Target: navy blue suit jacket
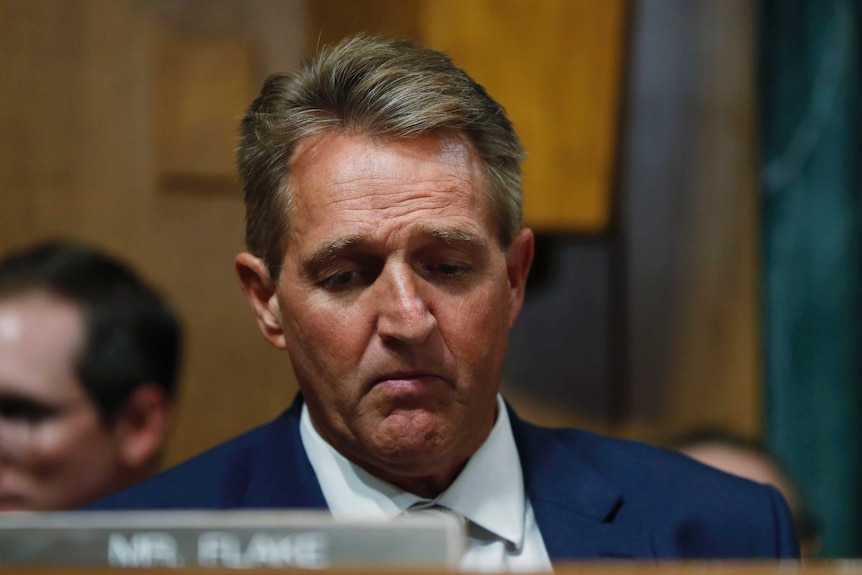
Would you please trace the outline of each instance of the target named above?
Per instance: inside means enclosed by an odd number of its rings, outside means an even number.
[[[526,488],[547,550],[553,562],[602,558],[760,558],[797,557],[798,550],[787,505],[775,489],[718,472],[684,456],[636,442],[604,437],[579,430],[554,430],[537,427],[519,419],[510,408],[512,428],[521,459]],[[301,401],[299,397],[292,407],[274,421],[220,445],[137,486],[96,502],[88,509],[220,509],[243,508],[327,508],[321,489],[301,442],[299,428]]]

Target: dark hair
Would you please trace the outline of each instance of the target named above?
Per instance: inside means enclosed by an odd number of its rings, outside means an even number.
[[[306,137],[329,133],[355,133],[388,139],[404,139],[446,130],[460,131],[469,138],[480,156],[486,177],[485,190],[495,222],[498,241],[507,248],[520,228],[522,219],[521,163],[524,157],[523,147],[502,106],[443,53],[419,46],[407,40],[358,35],[324,48],[297,72],[270,76],[242,122],[242,133],[237,155],[246,206],[246,243],[250,251],[264,260],[271,275],[277,276],[290,223],[291,191],[289,187],[290,163],[297,146]]]
[[[85,344],[76,362],[75,371],[81,383],[94,403],[104,424],[111,424],[133,391],[141,384],[152,383],[162,387],[169,397],[174,396],[182,349],[182,335],[180,323],[166,301],[161,297],[125,264],[99,251],[69,242],[51,242],[10,254],[0,260],[0,298],[5,299],[28,292],[41,290],[79,306],[85,323]]]

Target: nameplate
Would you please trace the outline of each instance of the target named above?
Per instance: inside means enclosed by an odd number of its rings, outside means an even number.
[[[0,565],[64,566],[263,568],[407,567],[456,568],[465,549],[466,537],[463,521],[449,514],[432,512],[407,515],[390,520],[335,520],[327,512],[287,511],[171,511],[73,512],[0,515]]]

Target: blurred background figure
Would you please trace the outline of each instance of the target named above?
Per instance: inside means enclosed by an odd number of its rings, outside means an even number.
[[[761,483],[769,484],[777,488],[785,498],[791,510],[800,546],[800,551],[803,558],[817,557],[821,544],[817,520],[802,502],[795,484],[775,458],[760,444],[724,430],[700,430],[691,433],[673,442],[672,446],[679,451],[705,464],[723,471]]]
[[[168,304],[128,267],[104,254],[76,244],[48,243],[0,258],[0,511],[70,509],[146,478],[158,469],[159,457],[167,436],[181,353],[181,326]]]

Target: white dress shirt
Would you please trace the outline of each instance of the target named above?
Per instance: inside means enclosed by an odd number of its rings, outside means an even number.
[[[441,506],[467,519],[468,535],[467,549],[460,563],[461,569],[467,571],[551,571],[552,567],[524,487],[521,465],[506,409],[502,399],[498,394],[498,416],[489,437],[469,461],[450,487],[433,500],[424,499],[380,479],[349,461],[320,436],[311,422],[306,405],[302,409],[300,428],[302,442],[319,482],[328,506],[335,519],[392,518],[412,507]]]

